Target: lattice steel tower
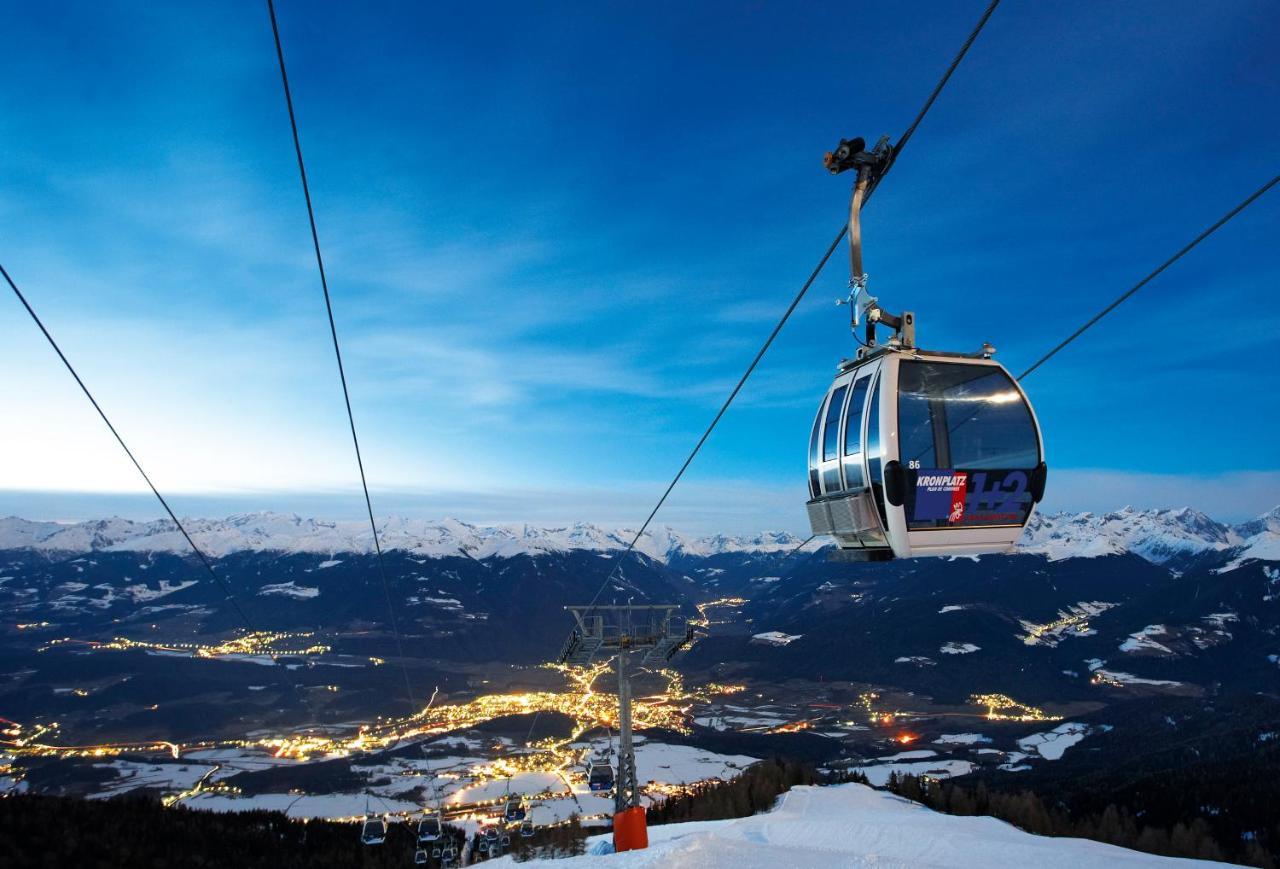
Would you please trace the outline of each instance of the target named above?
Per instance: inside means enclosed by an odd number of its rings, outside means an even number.
[[[615,787],[615,813],[640,806],[640,790],[636,772],[632,730],[632,699],[630,677],[631,655],[640,655],[641,664],[664,664],[693,639],[693,628],[687,625],[675,626],[673,615],[680,607],[675,604],[652,605],[565,606],[574,616],[576,625],[560,655],[560,663],[587,665],[600,653],[614,655],[618,682],[619,722],[619,746]]]

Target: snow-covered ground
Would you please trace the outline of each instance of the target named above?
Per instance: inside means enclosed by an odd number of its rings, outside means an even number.
[[[779,631],[767,631],[769,632],[758,633],[753,635],[752,640],[753,644],[758,644],[778,646],[783,646],[788,645],[796,640],[801,638],[802,635],[789,635]]]
[[[216,811],[281,810],[293,817],[346,818],[363,813],[366,793],[372,795],[374,811],[410,812],[423,806],[396,798],[418,787],[426,794],[439,794],[448,805],[462,805],[503,798],[506,794],[542,795],[531,808],[535,824],[551,824],[577,814],[584,817],[612,812],[612,798],[590,792],[580,765],[557,771],[518,772],[510,779],[494,776],[477,743],[463,738],[452,738],[433,745],[461,749],[457,756],[425,758],[401,755],[379,763],[353,758],[352,770],[366,779],[365,790],[351,793],[320,794],[270,793],[248,796],[220,793],[200,793],[183,801],[188,807]],[[226,749],[192,753],[173,763],[145,764],[117,760],[106,763],[119,769],[124,777],[111,783],[102,795],[113,795],[142,786],[155,787],[175,792],[190,788],[204,773],[221,766],[207,781],[215,783],[238,772],[298,763],[249,750]],[[654,742],[639,736],[636,746],[637,773],[642,784],[653,782],[661,789],[709,780],[734,778],[758,758],[741,755],[725,755],[693,747]],[[575,743],[586,754],[606,748],[606,741]]]
[[[993,818],[949,816],[888,794],[854,784],[829,787],[796,787],[783,797],[775,811],[736,820],[664,825],[649,829],[650,848],[621,854],[592,854],[555,862],[566,869],[589,866],[629,869],[652,866],[664,869],[780,869],[784,867],[876,867],[880,869],[951,867],[1035,866],[1039,869],[1076,869],[1098,867],[1226,865],[1159,857],[1086,840],[1034,836]],[[606,836],[592,841],[593,848],[608,847]],[[515,865],[508,856],[493,865]]]
[[[925,750],[903,752],[854,769],[864,774],[872,785],[883,786],[887,784],[891,774],[920,776],[930,774],[940,777],[954,777],[968,774],[976,767],[971,761],[956,759],[939,759],[936,752]]]
[[[1141,630],[1133,633],[1119,646],[1119,650],[1128,653],[1141,653],[1163,655],[1174,655],[1173,651],[1155,638],[1168,636],[1170,630],[1164,625],[1160,624],[1148,625]]]
[[[299,586],[292,581],[288,582],[264,585],[257,594],[262,595],[278,595],[302,599],[316,598],[321,592],[317,587]]]
[[[958,734],[942,734],[932,741],[936,744],[970,746],[984,743],[988,743],[992,742],[991,738],[979,733],[962,733]]]
[[[1035,753],[1047,760],[1059,760],[1067,749],[1079,742],[1095,730],[1088,725],[1076,722],[1066,722],[1047,732],[1034,734],[1018,740],[1019,747],[1026,753]]]
[[[371,800],[365,793],[345,793],[318,795],[300,795],[285,793],[263,794],[251,797],[230,796],[213,793],[198,794],[184,803],[188,808],[224,812],[259,810],[282,811],[292,818],[335,819],[355,818],[364,815],[366,808],[376,813],[391,812],[410,813],[423,810],[421,804],[377,796]]]

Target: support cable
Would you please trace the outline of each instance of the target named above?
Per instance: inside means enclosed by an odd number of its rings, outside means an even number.
[[[1145,277],[1114,300],[1040,358],[1015,379],[1020,382],[1044,364],[1139,290],[1267,192],[1280,181],[1280,175],[1277,175],[1232,209]],[[948,428],[948,435],[954,434],[957,430],[975,420],[981,411],[976,407],[970,414]],[[912,460],[921,459],[931,448],[925,448],[914,456]]]
[[[46,327],[4,267],[0,264],[0,273],[8,284],[72,376],[163,508],[198,558],[205,570],[221,590],[250,633],[257,633],[252,623],[224,580],[215,572],[209,559],[198,546],[145,471]]]
[[[1021,381],[1028,376],[1156,277],[1280,182],[1280,174],[1263,185],[1248,197],[1203,231],[1194,239],[1132,287],[1123,293],[1054,347],[1018,376],[1017,380]]]
[[[407,692],[414,712],[418,706],[405,661],[404,649],[385,567],[383,553],[375,520],[359,443],[326,275],[296,118],[275,9],[273,0],[266,0],[271,23],[285,100],[287,108],[319,275],[354,448],[376,554],[376,560]]]
[[[624,550],[588,605],[587,613],[633,552],[635,546],[684,474],[740,391],[844,238],[849,229],[850,222],[846,221],[732,390],[644,522]],[[907,129],[894,147],[889,162],[890,167],[916,131],[999,4],[1000,0],[991,0],[965,41]],[[878,185],[879,180],[869,186],[863,200],[865,205]],[[889,171],[887,166],[880,178]]]

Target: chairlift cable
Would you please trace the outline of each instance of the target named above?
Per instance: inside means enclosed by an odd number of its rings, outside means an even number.
[[[373,511],[354,418],[327,280],[296,118],[277,19],[273,0],[267,0],[267,4],[286,103],[319,275],[352,438],[376,554],[376,560],[407,692],[415,713],[418,705],[405,660],[404,650],[384,562],[383,553]]]
[[[250,633],[257,633],[252,622],[225,582],[214,570],[208,558],[195,542],[164,497],[159,491],[62,350],[7,271],[0,264],[0,272],[30,316],[38,327],[117,441],[127,456],[191,548],[206,571],[223,593]]]
[[[1017,380],[1021,381],[1050,359],[1156,277],[1224,225],[1280,182],[1280,174],[1267,182],[1210,226],[1145,277],[1114,300],[1054,347],[1018,376]]]
[[[844,240],[850,226],[846,221],[765,341],[660,498],[600,586],[587,607],[588,613],[633,551],[635,546],[701,449],[742,388],[836,250]],[[948,67],[931,92],[914,119],[893,149],[890,164],[895,161],[918,128],[999,4],[1000,0],[991,0]],[[864,207],[878,184],[869,187],[864,197]]]

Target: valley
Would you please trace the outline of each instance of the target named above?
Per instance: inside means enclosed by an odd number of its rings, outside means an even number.
[[[497,822],[509,795],[522,796],[536,825],[606,822],[612,801],[587,787],[588,760],[608,753],[617,724],[612,672],[605,660],[579,668],[549,663],[570,624],[562,606],[587,600],[609,574],[623,532],[471,529],[448,524],[389,553],[405,657],[398,656],[368,552],[335,549],[334,526],[267,515],[236,517],[201,530],[233,592],[269,630],[238,630],[225,599],[157,529],[106,523],[96,531],[3,519],[0,532],[0,596],[13,618],[0,627],[1,787],[6,791],[103,797],[148,792],[170,804],[219,812],[270,807],[300,818],[353,818],[371,811],[404,821],[434,805],[451,821],[474,828]],[[758,759],[781,755],[801,759],[832,775],[860,774],[879,786],[902,774],[937,779],[1062,782],[1056,771],[1113,766],[1166,743],[1135,710],[1166,708],[1169,719],[1232,706],[1234,696],[1280,696],[1280,608],[1276,567],[1245,555],[1280,530],[1276,513],[1262,518],[1249,538],[1221,525],[1196,538],[1187,514],[1133,513],[1092,519],[1050,517],[1014,556],[864,565],[836,563],[785,535],[697,542],[665,531],[605,590],[610,599],[676,603],[698,639],[668,667],[640,673],[637,683],[638,768],[648,804],[701,782],[731,779]],[[1237,742],[1264,739],[1255,719],[1232,711],[1219,721]]]

